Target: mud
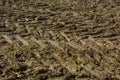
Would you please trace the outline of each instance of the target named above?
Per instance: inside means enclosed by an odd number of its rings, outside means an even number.
[[[0,80],[120,80],[120,0],[16,0],[0,0]]]

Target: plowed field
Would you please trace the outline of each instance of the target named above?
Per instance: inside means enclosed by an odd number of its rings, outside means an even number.
[[[0,0],[0,80],[120,80],[120,0]]]

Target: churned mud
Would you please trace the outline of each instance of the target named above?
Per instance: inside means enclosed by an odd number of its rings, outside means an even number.
[[[0,0],[0,80],[120,80],[120,0]]]

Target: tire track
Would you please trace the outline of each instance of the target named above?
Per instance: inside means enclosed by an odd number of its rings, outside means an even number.
[[[8,4],[0,8],[0,18],[1,22],[5,20],[8,20],[8,24],[3,22],[2,26],[0,23],[0,40],[1,46],[0,44],[0,49],[3,49],[5,45],[5,50],[7,50],[8,54],[8,58],[10,58],[9,55],[11,55],[12,59],[8,59],[8,62],[12,61],[13,62],[9,65],[13,65],[14,61],[12,56],[9,52],[11,52],[17,54],[17,58],[23,58],[24,55],[29,60],[25,63],[27,64],[31,63],[30,64],[33,69],[33,75],[35,71],[35,77],[38,73],[38,78],[49,77],[53,78],[59,76],[67,80],[72,79],[71,76],[76,80],[76,78],[80,78],[78,80],[88,79],[95,80],[113,79],[114,76],[115,79],[120,79],[119,72],[119,68],[118,68],[120,63],[119,56],[120,48],[119,41],[120,43],[119,22],[119,10],[119,6],[117,2],[115,1],[104,1],[97,0],[97,2],[92,1],[92,2],[86,0],[82,2],[78,3],[79,1],[76,0],[72,3],[67,0],[61,0],[61,2],[59,5],[59,1],[53,1],[46,0],[45,2],[40,0],[36,4],[36,0],[34,2],[30,1],[26,6],[26,2],[22,1],[16,1],[20,4],[17,8],[16,2],[11,1],[5,1],[4,5],[5,4]],[[61,70],[59,71],[58,67],[65,69],[65,73],[61,75],[56,75],[55,73],[62,71]],[[16,45],[19,52],[20,48],[24,48],[24,51],[20,53],[15,51]],[[79,4],[85,4],[81,6],[83,8],[79,7]],[[14,22],[19,24],[21,25],[14,25]],[[70,74],[70,76],[66,76],[66,73]],[[26,48],[30,48],[27,52]],[[11,6],[9,9],[7,5]],[[34,61],[32,62],[36,65],[33,65],[31,61]],[[42,77],[39,77],[39,73],[40,75]],[[1,65],[0,63],[0,67],[1,69]],[[98,3],[98,5],[95,4]],[[27,53],[29,54],[24,54]],[[57,65],[59,66],[54,66]],[[29,70],[28,73],[29,75]]]
[[[59,55],[54,54],[55,58],[59,60],[59,62],[64,62],[64,63],[60,63],[65,65],[62,66],[66,66],[67,69],[68,69],[70,73],[75,74],[77,70],[76,70],[77,66],[80,66],[74,63],[76,62],[73,63],[75,64],[71,63],[73,64],[68,63],[70,64],[67,66],[66,65],[65,63],[64,60],[62,60],[59,56]],[[78,49],[76,50],[80,50],[81,47],[83,47],[83,45],[79,46],[74,44],[77,44],[75,43],[70,42],[70,38],[69,40],[68,37],[63,33],[62,32],[62,36],[66,38],[68,41],[69,42],[65,44],[67,44],[73,48]],[[100,74],[97,74],[96,71],[92,71],[89,67],[81,65],[84,69],[88,71],[93,75],[97,77],[98,79],[102,79],[101,78]],[[72,70],[72,67],[72,66],[71,67],[71,68],[68,67],[69,66],[72,65],[74,65],[74,68],[75,66],[76,68]],[[72,58],[73,57],[69,58],[70,59],[65,61],[68,61],[74,59]],[[81,42],[85,44],[85,42],[83,41]],[[67,55],[68,55],[68,54],[67,53]],[[80,73],[79,72],[79,74],[80,74]]]
[[[60,49],[59,43],[63,43],[63,45],[67,45],[66,44],[74,48],[78,48],[79,50],[80,46],[79,44],[74,42],[69,39],[67,35],[63,32],[60,32],[60,34],[58,32],[57,35],[59,34],[59,36],[63,37],[65,40],[59,41],[54,41],[49,39],[51,38],[45,39],[47,40],[42,40],[42,37],[41,40],[38,40],[34,37],[29,40],[26,39],[26,40],[22,37],[19,35],[7,35],[9,36],[5,35],[2,35],[2,36],[8,43],[12,43],[15,41],[10,39],[12,38],[9,37],[14,37],[22,43],[23,45],[27,46],[30,44],[28,43],[32,41],[35,42],[41,46],[41,47],[45,47],[44,41],[45,42],[49,42]],[[107,42],[104,43],[107,43],[112,46],[119,50],[120,50],[119,46],[115,46],[111,41],[105,38],[103,39]],[[94,42],[95,43],[100,46],[101,45],[103,45],[97,42],[95,42],[94,38],[93,40],[94,36],[92,39],[92,35],[89,39],[88,37],[89,40]],[[53,37],[57,36],[53,34],[57,34],[52,31],[49,31],[52,37]],[[80,42],[82,45],[86,44],[81,40],[80,41]],[[75,40],[78,40],[78,38],[77,36]]]
[[[40,45],[41,48],[45,49],[48,45],[49,48],[50,46],[51,45],[56,48],[64,52],[66,52],[64,48],[61,46],[59,45],[63,45],[68,46],[75,49],[79,51],[84,50],[82,49],[89,50],[86,48],[90,48],[93,49],[96,53],[100,53],[100,55],[101,55],[108,60],[112,59],[112,58],[105,55],[103,54],[106,54],[106,51],[103,46],[103,43],[98,42],[93,38],[92,37],[92,36],[85,40],[81,40],[78,38],[75,39],[80,41],[80,43],[79,44],[73,41],[71,41],[71,39],[63,32],[54,33],[53,31],[50,31],[51,37],[55,37],[57,36],[53,34],[57,34],[58,35],[59,33],[59,36],[64,37],[65,40],[59,41],[55,41],[49,38],[45,39],[47,40],[42,40],[42,37],[41,40],[37,40],[35,37],[30,39],[30,40],[25,39],[22,37],[18,35],[3,35],[3,38],[10,44],[14,44],[16,40],[20,40],[18,41],[20,42],[24,45],[22,46],[29,46],[30,43],[28,42],[32,42],[32,41]],[[101,71],[101,72],[95,69],[96,70],[93,70],[91,65],[90,64],[86,65],[79,64],[79,65],[75,63],[75,60],[71,57],[66,53],[64,54],[67,56],[69,56],[69,57],[64,58],[63,56],[60,56],[60,54],[53,53],[52,55],[62,67],[65,67],[70,74],[75,75],[79,75],[80,73],[81,72],[77,72],[77,67],[80,66],[84,68],[84,70],[86,70],[92,75],[99,79],[101,79],[101,75],[102,76],[104,80],[105,76],[102,75],[105,74],[107,74],[103,72],[105,71]],[[111,48],[115,48],[119,50],[119,47],[116,46],[108,40],[107,39],[104,39],[106,44],[107,43],[111,46],[113,47]],[[114,76],[119,79],[120,76],[118,75]],[[88,57],[91,55],[87,54],[86,53],[86,57]],[[11,40],[13,39],[10,37],[15,37],[15,40]],[[81,61],[80,57],[79,56],[78,60]],[[112,73],[109,71],[109,72],[107,71],[108,73]],[[48,44],[45,43],[50,43],[50,45]],[[108,50],[110,50],[109,47]],[[88,58],[91,59],[93,58]]]

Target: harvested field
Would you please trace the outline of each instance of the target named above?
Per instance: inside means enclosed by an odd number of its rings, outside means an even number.
[[[0,80],[120,80],[120,0],[0,0]]]

